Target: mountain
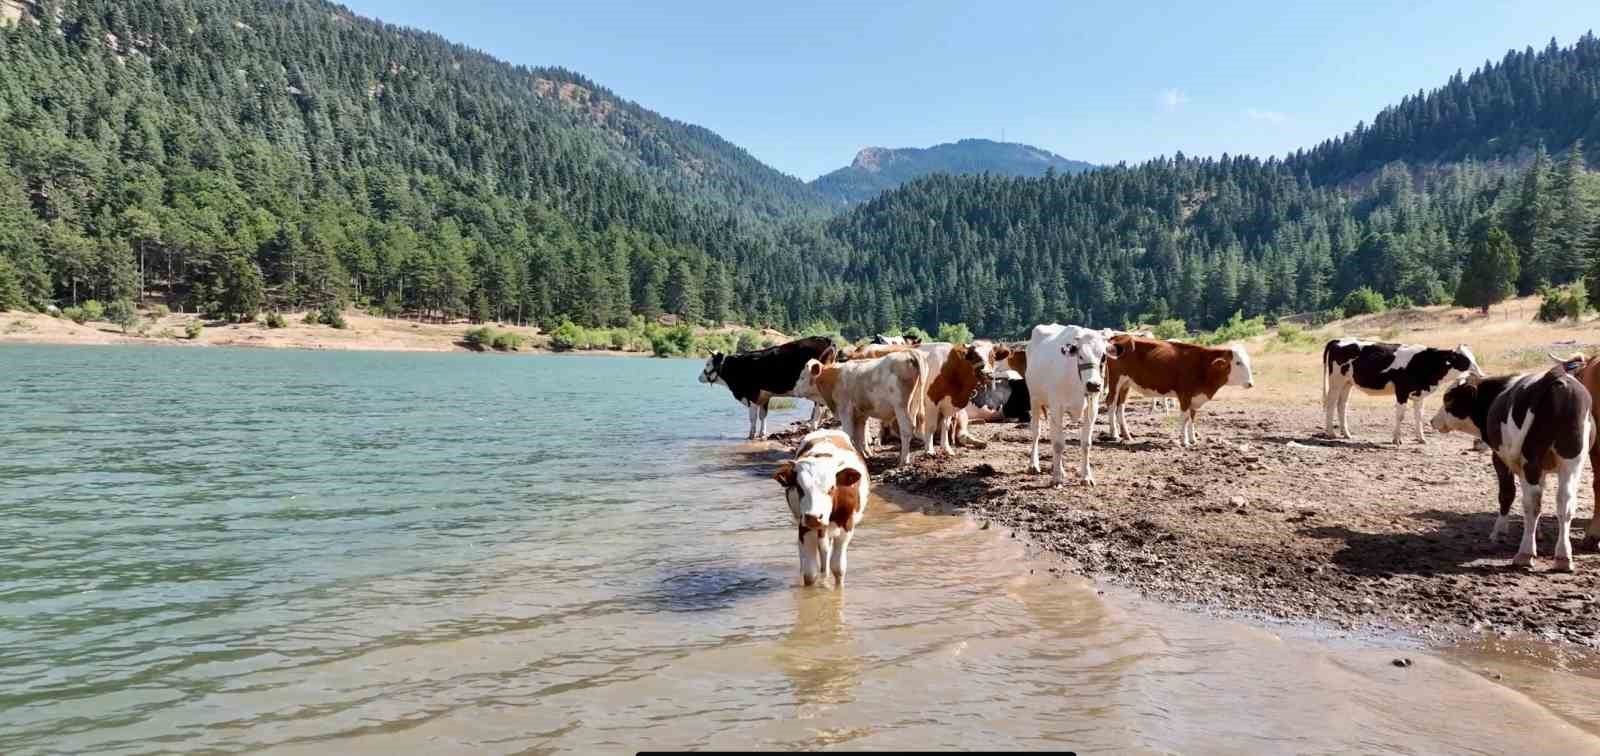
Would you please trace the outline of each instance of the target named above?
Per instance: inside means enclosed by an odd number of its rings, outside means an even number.
[[[892,149],[870,146],[859,152],[850,166],[833,171],[812,181],[811,186],[821,194],[838,203],[851,206],[912,180],[935,173],[960,174],[990,173],[1003,176],[1040,177],[1051,169],[1060,174],[1082,173],[1095,167],[1089,163],[1067,159],[1045,150],[1017,143],[997,142],[985,139],[965,139],[923,149],[913,148]]]
[[[510,65],[432,34],[369,20],[321,0],[0,0],[0,243],[0,306],[131,298],[154,290],[177,306],[232,316],[261,307],[299,307],[335,300],[417,314],[610,323],[659,313],[670,302],[719,317],[746,316],[736,303],[760,300],[755,283],[781,224],[822,214],[827,203],[808,186],[765,165],[708,130],[660,116],[569,70]]]
[[[1398,306],[1447,302],[1476,285],[1465,279],[1469,257],[1505,232],[1516,248],[1519,294],[1600,274],[1600,176],[1589,171],[1584,149],[1600,141],[1600,41],[1586,33],[1573,46],[1515,51],[1435,90],[1407,98],[1337,138],[1284,158],[1182,156],[1049,178],[931,175],[884,193],[827,222],[829,239],[849,256],[829,271],[830,281],[794,291],[802,317],[839,322],[851,333],[868,333],[906,323],[932,330],[940,322],[962,322],[995,337],[1024,338],[1032,324],[1051,321],[1110,326],[1178,318],[1192,327],[1215,328],[1239,317],[1303,314],[1314,320],[1376,301]]]

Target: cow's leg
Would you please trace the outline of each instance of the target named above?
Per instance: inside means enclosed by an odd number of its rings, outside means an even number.
[[[813,411],[810,419],[808,423],[808,431],[816,431],[821,427],[824,415],[823,404],[818,400],[813,403]]]
[[[1556,512],[1558,530],[1555,543],[1553,570],[1560,572],[1573,572],[1573,558],[1570,540],[1571,532],[1571,524],[1576,504],[1576,489],[1580,480],[1584,464],[1584,458],[1581,454],[1573,459],[1562,459],[1558,464],[1557,472],[1558,480]]]
[[[910,412],[905,408],[896,408],[896,418],[899,432],[901,449],[898,464],[905,465],[910,462],[912,441],[914,434]]]
[[[1337,416],[1339,404],[1339,398],[1343,388],[1339,384],[1332,382],[1331,375],[1324,397],[1325,427],[1325,434],[1331,438],[1337,438]]]
[[[1423,405],[1424,401],[1422,397],[1418,397],[1413,403],[1414,426],[1417,440],[1422,443],[1426,444],[1427,440],[1423,428]]]
[[[1344,439],[1353,439],[1348,419],[1348,408],[1350,396],[1354,388],[1354,384],[1346,382],[1341,386],[1338,401],[1338,420],[1341,433]]]
[[[941,430],[941,444],[943,453],[947,456],[954,456],[954,451],[952,445],[956,431],[956,417],[952,414],[946,416],[941,408],[940,422]]]
[[[1032,443],[1030,463],[1032,471],[1037,474],[1042,472],[1039,456],[1039,448],[1043,419],[1043,406],[1037,401],[1033,401],[1030,413],[1030,428],[1032,439]]]
[[[866,443],[865,420],[858,422],[853,410],[841,407],[838,413],[841,424],[841,428],[848,436],[864,460],[870,457],[871,452]]]
[[[755,440],[757,436],[759,413],[759,408],[756,402],[745,401],[749,414],[749,428],[747,436],[747,440]]]
[[[1052,449],[1053,453],[1052,474],[1053,483],[1057,486],[1064,486],[1064,466],[1063,461],[1065,437],[1065,410],[1051,413]]]
[[[1091,486],[1095,485],[1089,458],[1093,439],[1093,431],[1099,408],[1099,400],[1097,395],[1089,398],[1088,405],[1083,418],[1080,441],[1082,456],[1080,468],[1080,476],[1084,485]]]
[[[836,586],[841,586],[847,567],[847,548],[852,536],[852,531],[846,530],[841,530],[834,540],[831,562],[831,569]]]
[[[1490,543],[1498,543],[1503,537],[1508,525],[1508,519],[1511,506],[1516,496],[1516,482],[1511,470],[1505,464],[1498,455],[1494,455],[1493,462],[1498,484],[1498,493],[1499,513],[1489,537]]]
[[[818,553],[817,542],[820,536],[815,530],[799,526],[799,551],[801,566],[801,573],[803,584],[809,587],[815,583],[822,566],[817,560]]]
[[[759,402],[759,426],[757,435],[758,439],[765,439],[767,434],[766,426],[769,409],[770,400]]]
[[[831,552],[830,546],[831,540],[827,531],[832,527],[825,523],[823,529],[815,532],[816,542],[818,571],[820,575],[825,576],[831,560],[830,556]]]
[[[1595,508],[1591,513],[1591,518],[1581,546],[1585,549],[1594,549],[1600,545],[1600,481],[1594,487],[1594,502]],[[1600,442],[1592,442],[1593,446],[1589,454],[1589,467],[1594,473],[1597,479],[1600,479]]]
[[[1400,446],[1402,443],[1402,429],[1404,422],[1407,408],[1403,397],[1397,400],[1395,422],[1392,441],[1395,446]]]
[[[1517,566],[1529,566],[1536,555],[1536,535],[1541,508],[1542,486],[1542,473],[1534,473],[1539,478],[1529,479],[1525,477],[1522,494],[1524,523],[1521,544],[1512,563]],[[1528,460],[1526,464],[1535,464],[1536,460]]]

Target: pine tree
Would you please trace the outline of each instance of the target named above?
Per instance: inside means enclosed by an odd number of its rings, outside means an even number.
[[[1575,280],[1584,274],[1587,264],[1584,248],[1590,227],[1590,213],[1582,195],[1582,183],[1585,173],[1581,139],[1572,145],[1566,159],[1555,175],[1552,188],[1555,204],[1551,237],[1551,278],[1554,283],[1561,284]]]
[[[1519,256],[1519,275],[1516,292],[1524,296],[1531,294],[1551,277],[1551,208],[1548,177],[1550,160],[1542,142],[1537,150],[1532,164],[1524,175],[1521,191],[1510,218],[1510,235]]]
[[[1490,227],[1472,241],[1472,251],[1458,288],[1455,299],[1457,306],[1480,308],[1486,314],[1491,306],[1515,294],[1519,271],[1519,264],[1514,246],[1506,233],[1497,227]]]
[[[680,258],[673,263],[667,287],[667,304],[670,312],[679,316],[685,322],[692,324],[699,323],[703,318],[703,297],[701,293],[699,280],[687,260]]]

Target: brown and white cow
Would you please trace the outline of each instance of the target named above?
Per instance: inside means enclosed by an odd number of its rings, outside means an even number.
[[[1600,359],[1584,359],[1581,354],[1564,361],[1551,354],[1552,359],[1561,364],[1584,386],[1591,396],[1591,411],[1592,421],[1598,433],[1600,433]],[[1600,545],[1600,516],[1592,515],[1582,543],[1584,549],[1593,549]],[[1600,476],[1600,437],[1591,446],[1588,456],[1590,470]],[[1600,483],[1594,486],[1595,513],[1600,515]]]
[[[1147,396],[1175,397],[1183,414],[1182,445],[1188,447],[1199,441],[1195,423],[1198,409],[1214,397],[1222,386],[1254,387],[1249,356],[1243,347],[1238,345],[1215,348],[1123,334],[1111,338],[1120,356],[1108,364],[1107,375],[1112,396],[1110,414],[1112,437],[1118,440],[1132,440],[1125,413],[1128,398],[1135,390]]]
[[[894,421],[898,426],[901,450],[898,464],[906,464],[910,460],[912,434],[922,432],[925,426],[924,405],[929,378],[927,360],[920,351],[913,349],[870,360],[853,360],[827,367],[815,359],[807,364],[797,383],[796,392],[801,396],[820,401],[839,418],[843,429],[863,456],[871,454],[866,442],[866,423],[870,418],[886,424]]]
[[[932,454],[936,439],[946,455],[952,454],[952,441],[975,443],[970,437],[964,438],[966,412],[977,393],[993,381],[995,347],[972,344],[955,344],[941,343],[924,345],[918,348],[927,357],[930,373],[925,410],[926,435],[925,448]]]
[[[795,459],[782,462],[773,477],[783,486],[787,503],[797,527],[802,580],[808,587],[831,570],[836,586],[841,585],[847,566],[846,552],[855,528],[863,519],[869,496],[869,474],[864,462],[845,433],[837,430],[819,430],[809,434],[803,439]]]

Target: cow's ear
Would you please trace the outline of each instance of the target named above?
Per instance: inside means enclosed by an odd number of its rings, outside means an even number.
[[[861,479],[861,474],[856,470],[852,468],[843,468],[837,472],[836,479],[837,485],[843,487],[850,487],[856,485]]]
[[[795,480],[794,470],[795,466],[792,461],[783,461],[779,466],[772,478],[780,483],[785,488],[793,487]]]
[[[820,363],[816,362],[812,362],[809,367],[810,372],[813,378],[819,376],[822,368]]]
[[[1006,360],[1010,357],[1011,351],[1008,347],[1001,345],[996,345],[993,350],[992,357],[997,364]]]

